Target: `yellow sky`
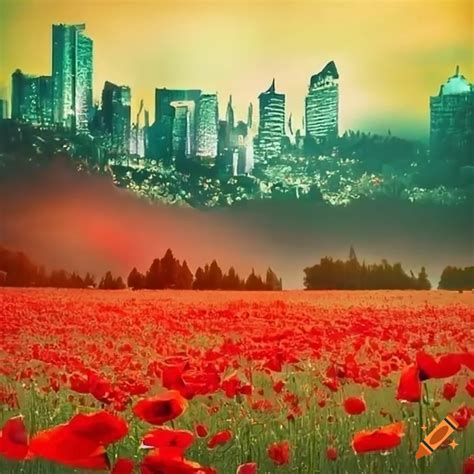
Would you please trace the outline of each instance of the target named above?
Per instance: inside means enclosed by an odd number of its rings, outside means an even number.
[[[310,76],[321,69],[328,60],[335,60],[340,73],[341,130],[359,128],[380,131],[391,128],[393,134],[427,133],[429,96],[437,93],[440,84],[453,72],[457,63],[465,76],[474,82],[473,47],[473,2],[469,0],[422,1],[416,0],[324,0],[185,0],[0,0],[0,92],[9,94],[10,75],[16,67],[33,74],[51,74],[51,23],[86,22],[88,35],[94,40],[94,96],[98,99],[105,80],[131,86],[135,105],[141,97],[154,117],[154,87],[183,88],[198,88],[219,93],[221,116],[229,93],[233,94],[237,118],[245,119],[247,105],[276,78],[277,89],[287,94],[287,111],[294,114],[296,126],[300,124],[305,94]]]

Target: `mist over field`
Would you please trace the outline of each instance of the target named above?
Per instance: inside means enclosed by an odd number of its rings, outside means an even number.
[[[253,267],[262,274],[269,264],[283,279],[284,289],[302,288],[303,267],[314,264],[325,255],[346,259],[352,243],[360,261],[373,262],[385,258],[392,262],[400,260],[407,271],[412,269],[416,274],[424,264],[433,285],[437,285],[442,268],[448,264],[465,266],[473,263],[473,247],[472,206],[446,207],[395,202],[359,202],[344,208],[299,201],[266,201],[245,203],[233,208],[206,210],[168,206],[148,202],[128,191],[115,187],[108,177],[78,174],[60,161],[48,168],[19,170],[12,174],[0,176],[0,245],[24,251],[34,260],[51,268],[60,267],[81,272],[92,271],[98,276],[109,269],[125,277],[134,265],[145,272],[154,257],[163,255],[169,246],[180,260],[186,259],[192,269],[216,258],[223,269],[233,264],[241,274],[247,274]]]

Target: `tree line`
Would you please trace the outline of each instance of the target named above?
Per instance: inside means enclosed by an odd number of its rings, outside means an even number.
[[[265,280],[253,270],[246,278],[241,278],[234,268],[230,267],[227,272],[223,272],[216,260],[202,267],[198,267],[194,275],[189,268],[185,259],[182,263],[174,257],[172,250],[168,249],[162,258],[155,258],[148,269],[144,274],[133,268],[127,279],[128,287],[135,289],[185,289],[208,290],[236,290],[259,291],[282,291],[282,281],[271,268],[267,269]]]
[[[334,260],[329,257],[322,258],[318,264],[304,269],[304,285],[307,290],[355,290],[378,289],[399,289],[428,290],[432,287],[426,271],[423,266],[416,277],[411,270],[408,275],[399,263],[390,264],[386,259],[379,264],[360,264],[353,248],[351,247],[348,261]]]
[[[24,253],[12,251],[0,246],[0,286],[27,287],[85,288],[120,289],[128,287],[135,289],[170,289],[276,291],[282,290],[282,280],[269,267],[264,278],[252,271],[246,278],[241,278],[232,266],[224,273],[215,260],[192,273],[186,261],[181,262],[175,258],[172,251],[168,249],[162,258],[156,258],[144,274],[133,268],[125,283],[121,276],[114,276],[109,270],[97,283],[94,276],[89,272],[82,276],[75,272],[68,272],[62,269],[46,272],[45,267],[34,264]],[[367,289],[402,289],[429,290],[431,286],[426,270],[423,266],[416,277],[412,272],[406,273],[400,263],[391,264],[384,260],[377,264],[360,263],[352,247],[347,261],[335,260],[329,257],[322,258],[318,264],[304,269],[304,285],[307,290],[342,289],[350,290]],[[448,290],[468,290],[474,288],[474,266],[462,268],[447,266],[442,273],[438,288]]]
[[[466,268],[460,268],[452,266],[447,266],[443,271],[440,280],[438,288],[448,290],[467,290],[474,289],[474,266],[464,267]]]
[[[62,269],[47,272],[44,266],[39,266],[34,263],[22,252],[11,251],[0,246],[0,286],[27,287],[88,288],[97,287],[101,289],[123,289],[128,287],[135,289],[177,289],[222,290],[277,291],[282,290],[282,281],[271,268],[267,269],[265,280],[253,270],[246,278],[241,278],[232,266],[225,274],[215,260],[203,267],[198,267],[194,275],[185,260],[182,263],[174,257],[172,250],[168,249],[162,258],[155,258],[146,272],[141,274],[135,267],[130,273],[125,284],[121,276],[114,276],[111,271],[107,271],[97,284],[94,276],[89,272],[82,276],[75,272],[70,273]]]

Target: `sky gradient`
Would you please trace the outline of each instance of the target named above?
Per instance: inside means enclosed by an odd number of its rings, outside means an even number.
[[[300,126],[305,95],[310,76],[318,71],[330,60],[335,60],[340,74],[340,130],[357,129],[385,132],[389,129],[396,135],[427,139],[429,120],[429,96],[437,94],[440,84],[452,75],[457,63],[468,80],[474,81],[473,50],[473,3],[469,0],[422,1],[410,0],[349,1],[289,0],[283,1],[135,0],[0,0],[0,96],[10,96],[10,75],[17,67],[30,74],[51,74],[51,24],[86,22],[88,35],[94,40],[94,97],[98,100],[105,80],[131,86],[135,114],[139,99],[143,98],[154,119],[154,87],[183,88],[198,88],[219,94],[220,115],[224,114],[228,94],[233,93],[237,119],[245,119],[248,102],[256,104],[258,94],[267,88],[274,76],[278,90],[287,94],[287,113],[293,112],[295,129]]]

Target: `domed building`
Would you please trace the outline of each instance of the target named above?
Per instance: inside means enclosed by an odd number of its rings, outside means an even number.
[[[473,165],[474,148],[474,86],[460,73],[458,65],[455,74],[449,78],[441,87],[438,95],[430,98],[430,143],[431,155],[448,160],[455,160],[460,166]]]

